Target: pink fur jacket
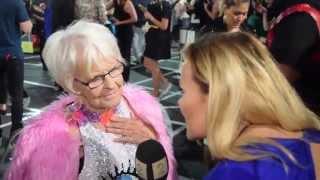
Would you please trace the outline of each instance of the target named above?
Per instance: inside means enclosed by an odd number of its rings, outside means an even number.
[[[13,155],[13,159],[6,175],[6,180],[75,180],[78,178],[79,164],[79,153],[80,139],[76,136],[71,136],[70,130],[70,126],[66,121],[64,107],[75,99],[70,96],[65,96],[54,102],[50,105],[38,116],[31,120],[29,124],[25,126],[17,142]],[[176,179],[176,173],[175,169],[176,163],[173,154],[172,145],[168,135],[159,103],[151,96],[140,88],[132,85],[125,86],[123,94],[137,115],[146,123],[154,127],[158,135],[158,141],[164,146],[169,162],[169,171],[168,180],[172,180]]]

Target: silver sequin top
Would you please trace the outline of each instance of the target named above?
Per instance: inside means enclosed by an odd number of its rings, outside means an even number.
[[[118,143],[112,141],[118,136],[113,134],[107,133],[95,127],[93,123],[89,122],[80,127],[80,131],[83,145],[84,145],[84,165],[79,176],[79,180],[101,180],[105,179],[107,180],[111,179],[122,180],[131,180],[138,179],[133,175],[135,170],[135,156],[137,145],[129,144]],[[116,109],[116,114],[121,117],[130,117],[130,111],[123,99]]]

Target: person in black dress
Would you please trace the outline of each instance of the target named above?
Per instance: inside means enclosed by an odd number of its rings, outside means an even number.
[[[138,20],[136,11],[133,4],[130,0],[114,0],[113,5],[114,9],[114,13],[112,19],[111,19],[116,26],[116,35],[121,53],[121,54],[126,61],[127,63],[124,70],[123,75],[125,81],[127,82],[129,79],[130,65],[131,49],[133,37],[133,24]]]
[[[170,25],[171,13],[171,7],[169,2],[162,0],[153,0],[148,6],[144,13],[144,15],[150,25],[149,29],[145,36],[146,42],[146,46],[144,54],[144,65],[147,70],[151,72],[152,76],[152,82],[153,90],[152,95],[156,97],[160,96],[160,89],[161,91],[161,95],[169,91],[172,85],[164,76],[161,72],[159,65],[158,60],[163,59],[169,59],[171,56],[170,49],[171,51]]]

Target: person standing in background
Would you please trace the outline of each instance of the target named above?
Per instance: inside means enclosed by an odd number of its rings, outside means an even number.
[[[191,1],[190,4],[187,4],[187,11],[190,13],[195,13],[196,17],[196,19],[199,19],[200,23],[198,28],[201,29],[206,26],[213,20],[216,18],[218,11],[217,13],[218,7],[215,5],[217,5],[219,0],[194,0],[196,1]]]
[[[75,20],[75,0],[53,0],[51,1],[52,13],[52,32],[55,32],[61,29],[66,27],[72,22]]]
[[[171,56],[171,37],[170,30],[171,10],[171,6],[169,2],[164,0],[152,0],[146,9],[142,8],[144,11],[144,15],[150,25],[150,27],[145,35],[146,43],[146,47],[144,53],[144,61],[143,63],[145,67],[152,75],[152,83],[153,89],[152,96],[158,97],[168,92],[172,86],[168,79],[164,77],[159,66],[159,59],[169,59]]]
[[[116,31],[115,35],[122,55],[126,62],[126,64],[124,70],[123,75],[125,82],[129,81],[130,66],[132,39],[133,41],[133,24],[137,22],[138,18],[137,19],[137,14],[133,4],[130,0],[114,0],[113,3],[114,12],[113,16],[111,20],[114,24],[116,27]]]
[[[273,0],[268,11],[269,19],[273,18],[277,19],[271,23],[267,38],[267,43],[272,54],[279,63],[280,69],[295,88],[298,93],[308,107],[320,115],[320,36],[320,2],[317,0],[292,0],[288,1],[278,0]]]
[[[21,47],[21,32],[30,34],[32,29],[32,22],[31,22],[24,4],[22,0],[0,0],[0,44],[0,91],[2,94],[0,97],[0,104],[5,104],[7,99],[6,92],[8,91],[11,98],[12,104],[11,112],[12,114],[11,118],[12,124],[10,134],[11,137],[18,130],[22,128],[23,100],[23,90],[24,68],[23,59],[24,61],[23,53]]]
[[[75,10],[74,8],[75,14],[75,18],[78,19],[85,19],[93,21],[101,24],[105,24],[108,18],[107,17],[107,11],[112,3],[112,0],[75,0]]]
[[[31,11],[33,19],[34,19],[34,26],[33,30],[35,34],[39,37],[40,42],[39,47],[40,45],[40,58],[42,65],[42,69],[47,72],[47,68],[42,56],[42,52],[44,45],[45,41],[44,30],[44,12],[46,8],[46,3],[42,0],[32,5]]]
[[[182,90],[182,96],[178,103],[182,113],[186,120],[187,135],[188,139],[193,140],[206,138],[212,159],[220,160],[203,180],[232,180],[236,179],[243,180],[314,180],[320,178],[320,124],[319,117],[305,106],[293,88],[280,71],[268,50],[258,39],[248,33],[239,32],[229,33],[209,33],[196,42],[188,46],[184,51],[185,64],[183,65],[180,83]]]
[[[142,63],[143,59],[143,54],[145,47],[145,33],[143,30],[143,26],[145,25],[146,21],[143,11],[139,8],[139,5],[143,5],[143,6],[147,7],[150,2],[150,0],[134,0],[131,2],[133,2],[135,9],[136,10],[138,19],[136,23],[134,24],[133,29],[133,36],[132,51],[134,59],[137,63]]]
[[[246,25],[245,21],[246,21],[250,5],[250,0],[226,0],[221,3],[222,10],[222,16],[218,17],[212,21],[206,26],[202,29],[201,30],[201,34],[204,34],[210,32],[230,32],[245,31],[249,31],[249,29]]]
[[[263,2],[256,0],[251,0],[251,13],[249,13],[247,20],[247,24],[250,28],[262,42],[266,42],[266,37],[269,23],[267,17],[267,7],[265,2],[263,0]]]

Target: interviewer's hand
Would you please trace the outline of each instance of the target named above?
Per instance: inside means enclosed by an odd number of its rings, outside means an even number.
[[[135,118],[130,118],[132,119],[119,117],[114,115],[111,119],[110,123],[106,126],[106,132],[115,134],[120,135],[119,138],[115,139],[116,142],[128,143],[137,144],[141,143],[149,139],[156,139],[156,132],[152,129],[154,128],[147,126],[149,125],[144,124],[144,122]]]

